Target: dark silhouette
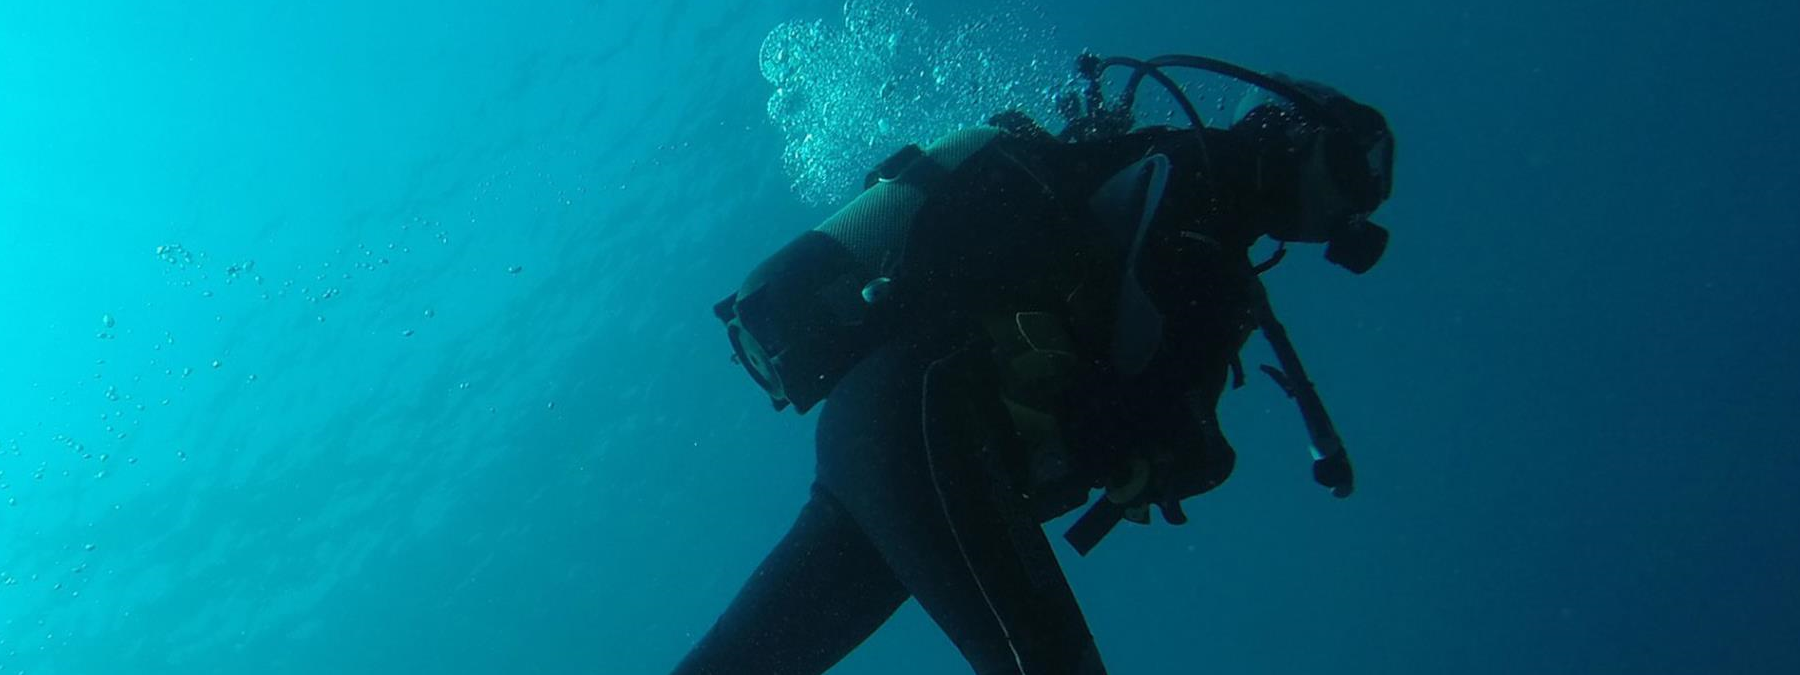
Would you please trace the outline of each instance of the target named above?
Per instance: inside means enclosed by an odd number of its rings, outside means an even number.
[[[1326,258],[1359,274],[1373,266],[1386,246],[1387,231],[1366,220],[1389,194],[1393,140],[1380,113],[1322,85],[1265,75],[1197,56],[1146,60],[1082,58],[1088,89],[1063,101],[1068,126],[1055,137],[1018,112],[896,154],[870,174],[860,198],[759,265],[739,291],[716,306],[741,362],[778,407],[805,411],[824,401],[817,432],[817,477],[809,504],[709,633],[675,671],[680,675],[822,674],[868,637],[909,597],[917,599],[981,675],[1098,675],[1105,668],[1040,524],[1084,504],[1094,488],[1106,491],[1066,536],[1084,554],[1121,519],[1147,523],[1153,506],[1171,523],[1185,522],[1180,501],[1220,485],[1231,472],[1236,455],[1220,430],[1214,407],[1227,384],[1244,379],[1237,351],[1259,327],[1270,340],[1282,365],[1264,368],[1300,405],[1315,447],[1314,478],[1343,497],[1354,487],[1349,459],[1257,279],[1295,242],[1327,243]],[[1257,87],[1227,128],[1206,128],[1164,68],[1198,68],[1229,75]],[[1144,79],[1166,85],[1193,124],[1187,128],[1135,128],[1131,106]],[[1130,71],[1123,93],[1109,101],[1101,91],[1101,75],[1114,66]],[[1256,265],[1250,247],[1264,236],[1284,242],[1275,259]]]

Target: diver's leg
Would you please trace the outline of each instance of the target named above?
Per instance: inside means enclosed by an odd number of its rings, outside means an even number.
[[[815,486],[811,497],[791,529],[753,574],[723,615],[675,670],[675,675],[817,675],[825,672],[875,631],[909,596],[877,551],[834,497]]]
[[[820,483],[839,498],[899,578],[980,675],[1100,675],[1104,673],[1084,619],[1040,527],[1029,513],[996,493],[981,460],[979,440],[959,452],[945,447],[928,456],[923,429],[928,421],[922,399],[930,351],[899,345],[881,350],[849,373],[834,391],[822,413],[818,431]]]
[[[980,377],[989,356],[983,349],[935,362],[928,372],[921,392],[923,452],[935,496],[968,575],[973,578],[991,615],[1005,627],[1013,663],[994,672],[1030,675],[1103,675],[1104,669],[1084,618],[1042,528],[1021,490],[1014,486],[1002,459],[1011,436],[1004,409],[992,393],[997,384]]]

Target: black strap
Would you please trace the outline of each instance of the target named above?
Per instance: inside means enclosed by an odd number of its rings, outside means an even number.
[[[1254,275],[1260,275],[1275,267],[1284,260],[1288,252],[1286,246],[1286,242],[1281,242],[1268,260],[1256,265],[1253,269]]]
[[[863,187],[866,190],[881,182],[895,180],[912,165],[925,156],[922,148],[916,144],[910,144],[903,147],[882,161],[865,175]]]
[[[1125,508],[1102,495],[1065,533],[1064,538],[1072,546],[1079,555],[1085,556],[1099,544],[1124,518]]]
[[[894,182],[914,185],[929,191],[943,184],[950,176],[950,171],[929,157],[920,146],[914,144],[905,146],[883,161],[865,175],[863,188],[867,190],[882,182]]]

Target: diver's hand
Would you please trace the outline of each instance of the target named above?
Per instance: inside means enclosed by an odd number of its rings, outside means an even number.
[[[1154,458],[1134,458],[1125,464],[1106,485],[1106,499],[1124,507],[1124,518],[1137,524],[1148,524],[1150,520],[1150,507],[1155,506],[1161,511],[1164,521],[1172,525],[1182,525],[1189,521],[1180,504],[1183,499],[1200,494],[1216,486],[1217,482],[1200,469],[1197,461],[1184,461],[1179,457],[1166,453]]]

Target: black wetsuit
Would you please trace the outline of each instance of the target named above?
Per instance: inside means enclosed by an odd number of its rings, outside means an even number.
[[[760,566],[735,601],[675,673],[687,675],[821,674],[865,640],[910,596],[917,600],[981,674],[1022,673],[1053,675],[1103,672],[1073,668],[1087,655],[1096,659],[1083,617],[1054,563],[1047,539],[1034,521],[1023,529],[992,519],[983,532],[959,532],[967,543],[1025,550],[1027,555],[976,551],[974,558],[1013,558],[1015,570],[984,570],[980,581],[967,564],[942,509],[924,447],[921,404],[926,371],[944,347],[896,340],[857,366],[836,388],[822,411],[817,434],[817,477],[811,497],[791,529]],[[1026,559],[1049,563],[1049,569],[1026,570]]]
[[[992,466],[979,438],[946,449],[938,440],[967,431],[960,419],[928,408],[936,389],[967,391],[972,386],[954,365],[970,355],[956,330],[941,335],[903,334],[864,359],[838,383],[825,403],[817,429],[817,475],[811,497],[789,532],[761,564],[717,623],[677,668],[676,675],[815,675],[825,672],[876,631],[906,599],[915,597],[980,675],[1103,675],[1091,634],[1035,513],[1018,490],[994,489]],[[1171,313],[1161,361],[1135,382],[1098,383],[1087,402],[1088,419],[1066,421],[1094,470],[1100,470],[1126,430],[1202,439],[1180,469],[1197,475],[1187,494],[1203,491],[1225,479],[1234,458],[1210,413],[1251,325],[1240,286],[1250,268],[1246,251],[1256,235],[1237,218],[1198,218],[1199,212],[1248,213],[1219,190],[1244,187],[1246,167],[1256,164],[1244,141],[1211,131],[1202,158],[1191,134],[1142,134],[1094,146],[1017,140],[1001,150],[1054,192],[1084,196],[1121,167],[1156,151],[1173,158],[1177,174],[1168,201],[1169,244],[1145,263],[1145,272],[1183,291],[1157,300]],[[1030,232],[1011,232],[983,243],[961,240],[961,250],[1042,242]],[[1205,219],[1199,240],[1175,231]],[[1195,415],[1177,403],[1185,393],[1198,401]],[[1203,176],[1203,166],[1235,168]],[[1002,195],[982,206],[1012,201]]]

